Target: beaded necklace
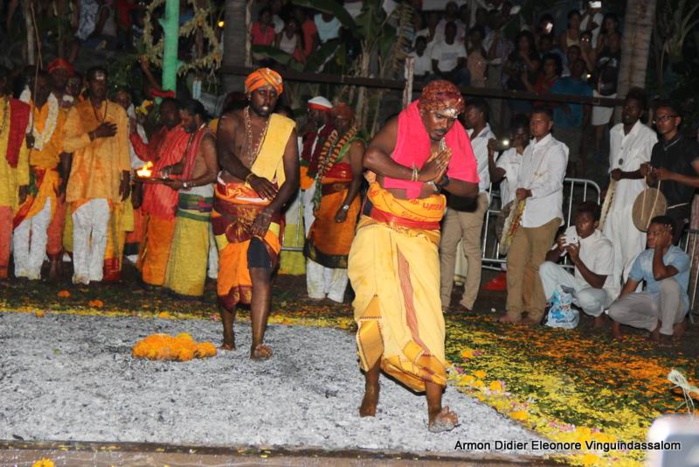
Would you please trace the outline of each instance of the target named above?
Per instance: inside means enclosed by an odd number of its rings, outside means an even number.
[[[252,167],[259,154],[262,143],[265,140],[269,124],[270,117],[265,120],[265,126],[261,135],[261,136],[253,147],[253,138],[249,107],[249,106],[244,109],[244,119],[246,134],[245,146],[248,150],[248,155],[249,167]],[[251,151],[248,149],[252,148]]]
[[[333,131],[326,141],[324,145],[319,158],[318,179],[322,178],[333,167],[339,156],[344,146],[356,136],[359,130],[359,126],[355,123],[352,127],[342,138],[339,138],[339,134],[337,130],[333,130]]]

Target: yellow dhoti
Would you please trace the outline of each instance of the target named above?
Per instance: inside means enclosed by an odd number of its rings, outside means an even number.
[[[439,222],[444,212],[445,198],[439,194],[424,199],[398,200],[374,182],[367,193],[367,199],[350,252],[348,274],[356,295],[353,304],[358,325],[357,342],[361,366],[366,372],[380,360],[381,369],[415,391],[425,391],[425,382],[431,382],[442,386],[446,386],[445,349],[445,329],[439,293]]]

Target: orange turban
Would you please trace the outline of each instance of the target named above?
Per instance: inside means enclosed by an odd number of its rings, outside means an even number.
[[[48,68],[48,72],[51,73],[58,69],[63,69],[67,71],[71,76],[75,74],[75,70],[73,66],[67,60],[60,58],[56,58],[49,63]]]
[[[259,68],[248,75],[245,81],[245,93],[250,93],[259,88],[266,85],[271,85],[277,92],[277,94],[282,94],[283,90],[283,84],[281,76],[276,72],[268,68]]]
[[[421,110],[434,111],[432,110],[442,111],[446,111],[450,113],[455,117],[464,111],[465,106],[463,97],[458,87],[449,81],[443,80],[435,80],[426,85],[423,89],[419,99],[418,106]]]

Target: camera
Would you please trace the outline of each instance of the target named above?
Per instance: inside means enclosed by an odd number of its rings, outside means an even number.
[[[576,232],[563,236],[563,242],[564,246],[567,246],[580,243],[579,242],[579,238]]]

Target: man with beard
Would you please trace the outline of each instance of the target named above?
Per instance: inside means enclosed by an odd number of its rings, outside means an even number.
[[[175,226],[178,195],[177,191],[167,184],[153,183],[144,183],[141,209],[144,216],[144,231],[141,248],[139,254],[138,267],[141,272],[141,285],[147,288],[163,286],[167,269]],[[160,118],[161,126],[152,136],[150,141],[147,145],[134,130],[131,134],[130,140],[138,157],[153,164],[153,177],[166,176],[177,180],[180,176],[170,174],[169,168],[182,160],[190,137],[181,124],[178,101],[173,98],[164,98],[160,105]]]
[[[223,349],[235,350],[233,327],[237,303],[251,304],[252,342],[250,353],[251,359],[262,360],[272,357],[272,349],[263,342],[270,310],[271,292],[271,275],[277,265],[281,248],[282,208],[298,189],[299,172],[297,138],[294,121],[272,112],[283,89],[282,77],[271,69],[261,68],[249,74],[244,83],[249,104],[245,109],[233,111],[222,116],[219,124],[217,148],[219,165],[223,169],[216,185],[212,223],[220,253],[217,291],[224,330]]]
[[[107,235],[110,216],[120,214],[122,202],[128,198],[130,191],[130,163],[128,139],[128,119],[123,108],[107,99],[107,71],[101,67],[92,67],[86,74],[89,98],[78,103],[69,111],[64,133],[64,151],[72,154],[70,175],[67,188],[66,201],[71,204],[73,224],[73,261],[74,267],[73,284],[88,284],[92,282],[101,282],[103,278]]]
[[[63,138],[63,128],[66,118],[66,111],[61,109],[59,101],[51,92],[49,76],[46,72],[40,71],[36,81],[33,106],[33,124],[30,139],[32,143],[29,157],[30,169],[33,176],[30,178],[29,195],[16,214],[14,220],[13,246],[15,267],[15,276],[36,280],[41,279],[41,268],[47,252],[51,261],[50,278],[55,281],[58,275],[58,265],[62,251],[61,238],[63,222],[65,215],[63,197],[65,193],[65,184],[59,171],[62,156]],[[49,239],[52,223],[54,228]]]
[[[75,68],[67,61],[61,58],[57,58],[49,63],[48,70],[50,77],[52,93],[59,103],[62,108],[68,109],[74,104],[74,97],[67,92],[67,90],[69,79],[75,75]]]
[[[647,187],[641,172],[641,166],[650,161],[652,150],[657,141],[656,133],[642,122],[641,118],[647,108],[647,97],[645,91],[639,88],[632,88],[628,93],[622,107],[622,122],[614,126],[610,131],[610,150],[609,163],[611,180],[607,192],[607,212],[602,213],[604,220],[602,227],[604,235],[611,241],[614,251],[614,259],[613,278],[615,286],[621,287],[624,274],[638,254],[646,248],[646,234],[633,226],[632,211],[635,198]]]
[[[452,195],[448,197],[448,206],[442,227],[442,235],[440,243],[440,272],[441,280],[440,293],[443,310],[449,309],[457,259],[457,250],[460,240],[463,252],[461,263],[465,273],[461,269],[456,274],[465,277],[464,292],[457,309],[468,313],[472,310],[479,291],[481,279],[481,231],[490,200],[488,191],[490,187],[490,179],[488,161],[488,143],[496,138],[487,121],[487,103],[482,99],[476,98],[466,102],[464,118],[471,145],[477,162],[479,180],[479,194],[474,205],[464,205],[464,201]],[[466,265],[462,265],[465,258]]]
[[[190,100],[181,111],[182,125],[189,137],[185,151],[181,161],[171,168],[171,173],[179,175],[179,179],[165,182],[174,190],[178,190],[178,197],[175,227],[164,286],[176,295],[190,298],[203,296],[209,249],[209,228],[213,199],[213,185],[218,169],[215,138],[207,124],[207,113],[200,101]]]
[[[304,251],[305,255],[308,259],[306,271],[308,298],[319,300],[326,298],[342,304],[348,282],[347,271],[347,259],[355,232],[355,228],[360,206],[359,192],[362,184],[362,157],[364,153],[365,143],[355,119],[355,113],[347,104],[339,103],[330,111],[335,129],[323,146],[319,157],[315,193],[313,201],[315,220],[310,230]]]
[[[439,223],[444,213],[446,199],[438,192],[443,188],[458,196],[476,197],[478,190],[476,165],[467,134],[456,118],[464,109],[463,98],[455,84],[438,79],[427,84],[419,98],[383,127],[369,145],[363,159],[363,166],[375,174],[375,180],[370,185],[350,253],[348,273],[356,294],[353,304],[355,320],[358,324],[357,339],[361,370],[365,371],[365,392],[359,412],[361,417],[375,416],[380,392],[379,376],[382,370],[414,391],[425,393],[428,407],[428,429],[433,432],[450,431],[458,424],[458,416],[442,403],[442,394],[447,382],[445,351],[445,328],[439,295]]]

